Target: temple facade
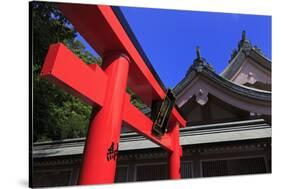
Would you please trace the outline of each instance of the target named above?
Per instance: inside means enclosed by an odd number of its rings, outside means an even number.
[[[186,76],[172,89],[176,97],[176,103],[188,121],[186,128],[180,129],[180,141],[183,151],[183,155],[181,159],[181,172],[182,178],[191,178],[248,174],[271,173],[271,62],[258,47],[252,45],[243,31],[242,37],[232,54],[228,64],[221,74],[217,74],[207,60],[201,57],[199,49],[197,49],[197,56],[191,67],[187,69]],[[85,139],[82,138],[58,141],[35,143],[33,147],[33,180],[34,186],[53,186],[76,185],[78,180]],[[115,182],[127,182],[168,179],[168,153],[155,144],[138,134],[129,130],[125,126],[120,141]],[[150,107],[145,107],[141,110],[150,117]]]

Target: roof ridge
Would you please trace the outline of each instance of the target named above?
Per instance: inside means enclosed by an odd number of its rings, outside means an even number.
[[[256,45],[253,46],[249,40],[247,39],[246,38],[246,33],[244,29],[242,32],[242,38],[238,43],[238,49],[235,48],[232,53],[231,56],[232,57],[228,60],[228,64],[225,68],[220,74],[221,76],[226,77],[229,79],[229,73],[232,71],[233,73],[233,70],[230,70],[235,64],[239,64],[235,66],[238,67],[240,67],[245,57],[252,57],[251,52],[254,52],[262,58],[263,58],[267,63],[272,61],[262,53],[262,50]],[[241,56],[241,53],[243,53],[244,57],[241,57],[241,59],[238,63],[236,62],[239,56]],[[269,67],[267,66],[266,66],[264,67]],[[258,60],[257,62],[259,62]],[[236,70],[237,72],[237,69]]]
[[[245,86],[239,85],[233,82],[222,76],[217,74],[211,70],[206,67],[202,67],[202,69],[200,70],[195,70],[197,69],[190,68],[191,70],[177,86],[173,89],[177,97],[184,89],[196,76],[196,74],[201,74],[211,79],[220,85],[224,87],[226,87],[235,92],[244,96],[246,96],[250,98],[254,98],[267,101],[272,99],[271,98],[271,91],[267,91],[253,88]],[[196,73],[194,74],[191,73]]]

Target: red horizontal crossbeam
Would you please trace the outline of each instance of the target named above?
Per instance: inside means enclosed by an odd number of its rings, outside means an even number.
[[[101,68],[96,64],[88,65],[84,63],[81,59],[74,54],[61,43],[50,45],[50,47],[41,72],[42,76],[50,80],[57,85],[63,88],[71,94],[79,98],[85,102],[91,105],[95,104],[102,107],[104,103],[104,99],[106,91],[108,77]],[[131,126],[135,131],[156,143],[165,149],[171,152],[173,151],[171,144],[171,139],[169,135],[165,135],[160,139],[151,134],[152,125],[153,123],[150,118],[145,115],[138,109],[130,103],[130,95],[126,94],[125,100],[125,104],[123,114],[123,120]]]
[[[45,60],[45,62],[41,71],[41,75],[52,81],[54,83],[73,95],[79,98],[85,102],[91,105],[97,105],[102,106],[104,99],[106,90],[107,82],[107,77],[103,70],[96,64],[88,66],[78,57],[74,54],[61,43],[57,43],[59,44],[54,44],[49,47],[49,50]]]
[[[132,63],[129,67],[128,85],[147,105],[151,105],[152,100],[163,100],[165,96],[165,91],[163,90],[153,74],[146,64],[143,58],[140,54],[123,27],[110,6],[98,5],[70,4],[65,4],[59,4],[59,8],[79,32],[101,57],[106,56],[106,53],[116,51],[123,52],[129,56]],[[179,122],[180,127],[185,127],[186,122],[175,108],[173,107],[171,119]]]
[[[152,120],[145,115],[137,108],[130,103],[130,97],[129,94],[126,98],[124,109],[123,118],[124,121],[132,127],[135,131],[159,145],[165,149],[171,152],[174,151],[174,146],[171,145],[171,137],[167,135],[165,135],[160,138],[155,137],[151,132],[153,123]]]

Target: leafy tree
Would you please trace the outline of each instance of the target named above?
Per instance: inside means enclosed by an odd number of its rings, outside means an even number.
[[[91,107],[82,103],[81,101],[63,91],[55,86],[51,83],[41,78],[39,74],[43,63],[46,56],[49,45],[54,43],[61,42],[65,43],[71,50],[85,62],[89,64],[93,63],[97,63],[101,64],[101,59],[95,57],[89,52],[85,50],[85,48],[81,42],[75,39],[77,33],[66,18],[56,9],[56,4],[40,2],[33,2],[31,5],[32,16],[33,52],[33,62],[32,66],[33,78],[33,136],[34,141],[57,140],[68,138],[73,138],[85,136],[91,112]]]
[[[91,112],[91,107],[83,103],[78,99],[65,92],[46,80],[41,78],[39,74],[49,47],[52,43],[62,42],[74,53],[78,56],[87,64],[92,64],[96,63],[100,65],[102,64],[102,60],[92,55],[79,40],[75,39],[77,33],[68,20],[57,9],[55,3],[39,2],[31,2],[32,20],[32,34],[33,58],[32,62],[33,84],[33,141],[60,140],[70,138],[85,137],[89,123]],[[128,89],[127,90],[131,95],[131,101],[135,106],[139,108],[143,107],[143,104],[139,97],[134,94],[132,90]]]

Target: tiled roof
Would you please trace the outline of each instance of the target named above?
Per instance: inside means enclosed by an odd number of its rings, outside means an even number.
[[[271,62],[262,52],[257,46],[252,46],[252,45],[250,41],[246,39],[245,32],[242,33],[244,34],[238,45],[238,50],[234,50],[228,65],[222,72],[220,75],[225,78],[229,79],[236,73],[243,63],[246,58],[248,58],[252,59],[256,63],[265,69],[271,72]]]
[[[251,120],[239,121],[223,123],[200,125],[195,126],[191,127],[187,127],[180,130],[180,141],[181,145],[190,145],[217,142],[232,141],[236,141],[254,139],[271,138],[271,127],[262,119]],[[80,155],[83,153],[85,138],[79,138],[77,139],[70,139],[66,140],[58,141],[35,143],[33,150],[33,157],[36,158],[52,157],[74,155]],[[119,151],[135,150],[156,148],[160,148],[159,146],[142,136],[134,132],[129,133],[122,133],[120,140]]]
[[[216,74],[214,70],[209,63],[207,63],[205,59],[202,58],[198,59],[199,58],[195,59],[193,65],[190,67],[185,76],[176,86],[173,90],[174,94],[178,97],[182,91],[192,82],[195,77],[199,75],[203,76],[223,87],[228,89],[230,91],[242,96],[244,96],[255,99],[266,101],[271,101],[271,92],[252,88],[236,84],[221,76],[217,74]]]

